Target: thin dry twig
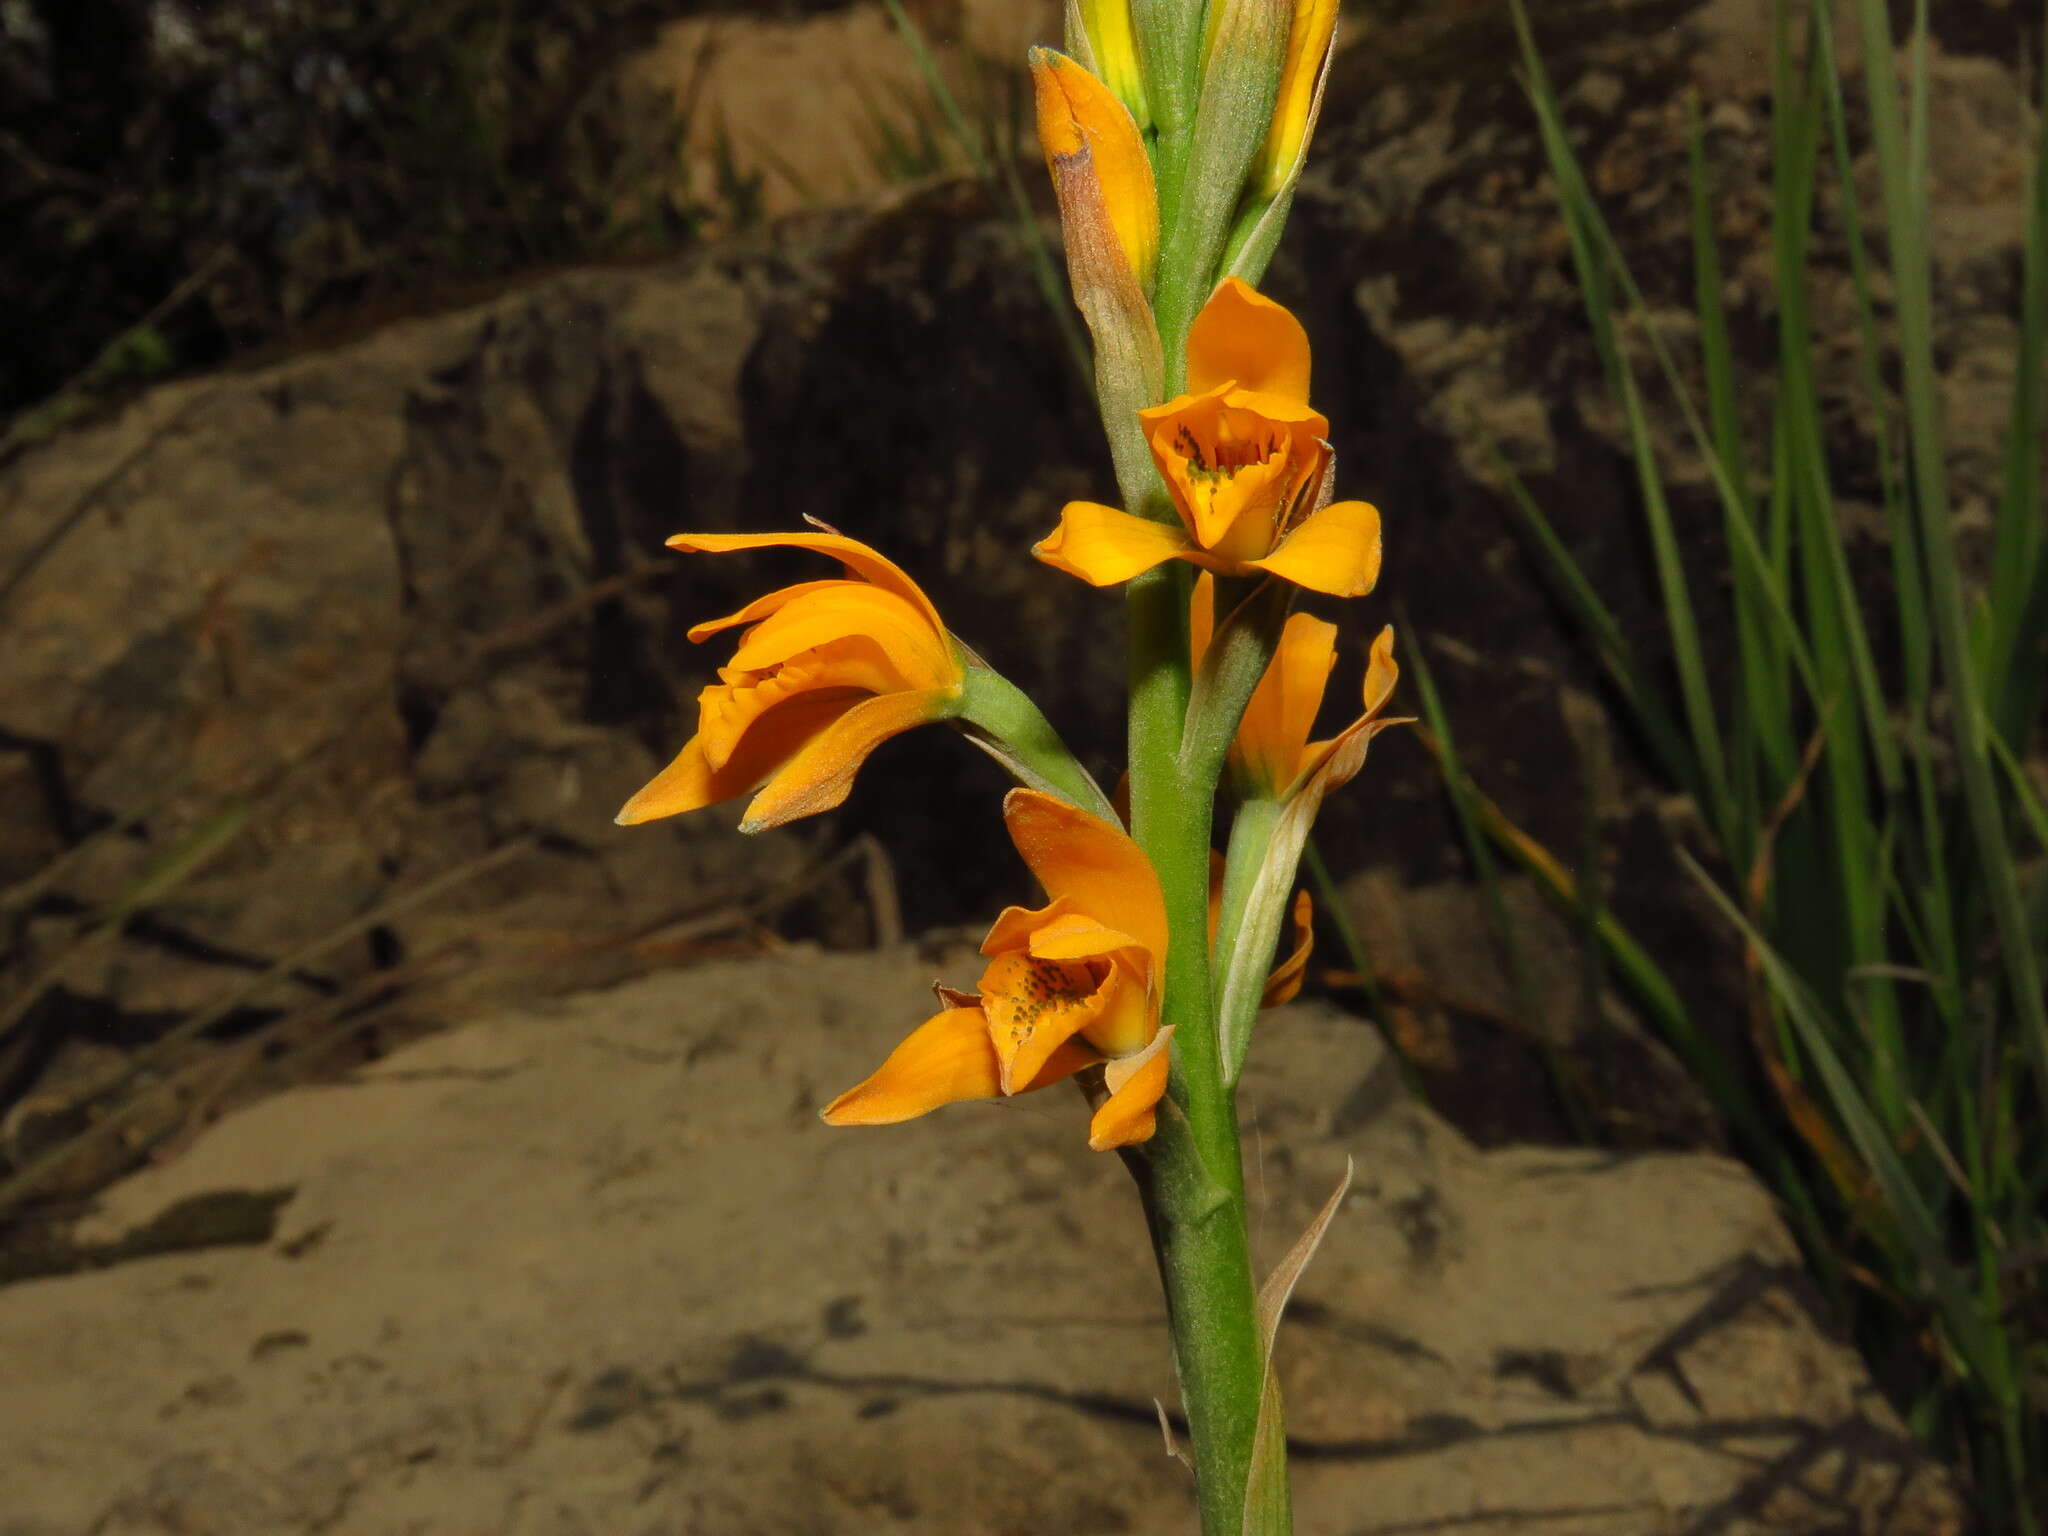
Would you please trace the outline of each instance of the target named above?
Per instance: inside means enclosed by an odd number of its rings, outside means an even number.
[[[904,932],[898,885],[893,864],[883,844],[871,833],[864,833],[854,841],[861,851],[868,904],[871,913],[873,945],[877,948],[893,948],[904,940]]]
[[[101,496],[165,439],[184,426],[188,418],[217,394],[217,388],[196,395],[151,431],[74,499],[0,581],[0,612],[4,610],[17,590],[84,520],[98,503]]]
[[[141,1052],[106,1073],[79,1093],[76,1103],[83,1107],[108,1097],[165,1059],[175,1047],[213,1027],[301,966],[387,922],[533,850],[536,841],[529,838],[507,844],[389,900],[280,959],[247,982],[224,993],[213,1004],[187,1017]],[[64,1168],[94,1139],[91,1131],[47,1150],[0,1185],[0,1215],[12,1210]],[[110,1114],[93,1129],[103,1135],[106,1121],[125,1123],[138,1116],[145,1102],[139,1099]]]
[[[269,1062],[276,1070],[313,1056],[365,1028],[401,1002],[417,1002],[417,992],[402,989],[451,980],[472,968],[481,959],[478,946],[466,940],[449,944],[415,960],[364,974],[347,988],[315,1006],[274,1019],[236,1043],[224,1058],[210,1058],[193,1064],[163,1085],[166,1092],[182,1092],[188,1082],[198,1084],[179,1126],[156,1140],[148,1150],[153,1161],[167,1161],[183,1150],[214,1118],[228,1096],[247,1074],[263,1062],[274,1045],[338,1019],[338,1026],[300,1040]]]

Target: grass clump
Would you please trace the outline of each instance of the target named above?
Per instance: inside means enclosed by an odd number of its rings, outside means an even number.
[[[1774,376],[1746,376],[1730,339],[1699,125],[1692,132],[1694,259],[1703,405],[1657,329],[1588,185],[1520,0],[1515,3],[1524,69],[1597,350],[1626,425],[1674,675],[1660,678],[1625,644],[1616,618],[1526,489],[1507,478],[1534,541],[1658,769],[1692,798],[1711,858],[1687,863],[1744,947],[1757,1072],[1728,1071],[1675,990],[1604,909],[1588,924],[1718,1101],[1745,1150],[1787,1206],[1821,1280],[1917,1434],[1966,1469],[1994,1529],[2040,1531],[2048,1412],[2048,1016],[2040,957],[2048,947],[2048,811],[2024,766],[2038,734],[2048,656],[2048,580],[2040,448],[2048,265],[2048,129],[2038,144],[2028,191],[2019,352],[1988,570],[1973,580],[1952,519],[1939,397],[1929,231],[1927,24],[1921,0],[1900,74],[1887,67],[1848,72],[1836,56],[1830,0],[1782,0],[1772,72]],[[1866,462],[1855,473],[1880,487],[1890,561],[1888,593],[1853,580],[1840,503],[1845,467],[1828,450],[1807,300],[1817,194],[1830,179],[1841,209],[1861,329]],[[1668,391],[1711,475],[1729,571],[1728,589],[1709,598],[1682,558],[1645,396]],[[1884,0],[1844,0],[1865,60],[1896,57]],[[1876,164],[1877,205],[1859,204],[1852,107]],[[1711,654],[1701,601],[1726,601],[1732,654]],[[1748,439],[1737,400],[1753,389],[1770,394],[1769,432]],[[1641,378],[1623,337],[1643,338],[1655,365]],[[1505,850],[1529,862],[1527,841],[1490,827]],[[1598,899],[1551,879],[1553,894],[1584,907]]]

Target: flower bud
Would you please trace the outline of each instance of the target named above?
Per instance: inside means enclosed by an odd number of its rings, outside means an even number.
[[[1289,36],[1287,56],[1265,142],[1253,166],[1245,196],[1225,250],[1223,272],[1255,285],[1266,268],[1283,229],[1321,103],[1334,46],[1337,0],[1295,0],[1295,13]]]
[[[1110,89],[1129,111],[1141,132],[1150,126],[1152,120],[1142,64],[1137,49],[1128,0],[1066,0],[1066,32],[1069,52]]]
[[[1274,197],[1291,183],[1298,172],[1320,100],[1322,85],[1334,42],[1337,0],[1294,0],[1294,13],[1288,41],[1286,58],[1266,139],[1253,171],[1250,195],[1261,200]]]
[[[1150,161],[1134,117],[1102,81],[1076,61],[1050,49],[1035,48],[1030,56],[1035,88],[1039,137],[1052,175],[1070,248],[1077,230],[1088,235],[1109,234],[1141,289],[1150,287],[1158,256],[1159,214]],[[1083,298],[1078,273],[1075,282],[1077,300]],[[1106,218],[1108,231],[1098,231],[1096,225]]]
[[[1148,298],[1159,254],[1159,211],[1150,161],[1133,117],[1105,84],[1074,60],[1051,49],[1035,48],[1030,52],[1040,136],[1060,208],[1070,284],[1093,337],[1098,398],[1123,494],[1134,501],[1150,483],[1152,473],[1135,412],[1161,398],[1163,365],[1160,341]]]

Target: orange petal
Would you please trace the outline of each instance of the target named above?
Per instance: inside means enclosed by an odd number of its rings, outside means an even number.
[[[1272,533],[1290,499],[1293,468],[1287,457],[1277,454],[1263,462],[1250,464],[1226,476],[1209,475],[1178,458],[1158,464],[1179,506],[1188,514],[1196,542],[1211,553],[1241,562],[1263,555],[1271,548]]]
[[[1104,1058],[1083,1041],[1076,1039],[1060,1046],[1022,1086],[1014,1089],[1013,1093],[1031,1093],[1066,1080],[1087,1067],[1099,1064]]]
[[[1071,502],[1063,509],[1058,527],[1031,550],[1039,560],[1099,588],[1120,583],[1188,551],[1189,543],[1186,533],[1178,527],[1141,518],[1114,508],[1090,502]]]
[[[1309,440],[1328,438],[1330,425],[1328,417],[1307,404],[1305,398],[1275,389],[1263,389],[1242,382],[1223,390],[1222,401],[1233,408],[1252,412],[1270,422],[1303,429]]]
[[[1099,1152],[1149,1140],[1156,1130],[1156,1107],[1167,1087],[1170,1065],[1169,1047],[1173,1028],[1161,1029],[1150,1045],[1135,1056],[1112,1059],[1105,1065],[1105,1081],[1112,1091],[1109,1098],[1095,1110],[1090,1126],[1090,1148]]]
[[[1359,597],[1373,590],[1381,563],[1380,515],[1372,505],[1357,500],[1331,503],[1296,527],[1269,556],[1246,563],[1302,587],[1339,597]]]
[[[1274,795],[1285,789],[1297,776],[1323,697],[1327,680],[1337,661],[1335,626],[1304,612],[1289,615],[1274,655],[1244,711],[1233,747],[1240,771],[1264,795]]]
[[[913,727],[950,716],[959,704],[956,692],[935,689],[879,695],[859,701],[809,740],[775,772],[748,808],[739,830],[751,833],[835,808],[845,800],[861,763],[884,741]]]
[[[982,1011],[976,1006],[949,1007],[911,1033],[872,1076],[825,1107],[821,1118],[836,1126],[893,1124],[914,1118],[949,1103],[1000,1098],[996,1059]],[[1101,1058],[1085,1047],[1069,1046],[1055,1052],[1021,1091],[1031,1091],[1065,1079]]]
[[[1381,712],[1390,699],[1399,676],[1394,657],[1395,633],[1392,626],[1384,627],[1373,643],[1364,688],[1366,712],[1331,740],[1311,745],[1305,756],[1301,778],[1290,794],[1312,791],[1318,802],[1324,795],[1350,781],[1362,768],[1371,740],[1383,730],[1409,721],[1383,718]]]
[[[1081,1030],[1082,1037],[1105,1056],[1122,1056],[1139,1050],[1158,1030],[1159,998],[1150,983],[1151,968],[1142,949],[1123,949],[1110,959],[1111,972],[1102,983],[1102,1008]]]
[[[1300,993],[1313,944],[1313,903],[1306,889],[1297,892],[1291,911],[1294,945],[1288,954],[1268,976],[1261,997],[1260,1008],[1276,1007],[1293,1000]]]
[[[1398,679],[1399,669],[1394,658],[1395,634],[1393,626],[1384,626],[1371,645],[1368,666],[1363,688],[1363,700],[1367,716],[1377,716],[1390,700]]]
[[[953,687],[962,680],[962,668],[944,634],[928,623],[922,610],[896,594],[865,583],[840,582],[795,598],[747,630],[729,665],[760,672],[831,642],[857,638],[873,642],[893,672],[888,689]]]
[[[1014,951],[993,958],[980,979],[982,1010],[998,1070],[998,1081],[1006,1092],[1018,1091],[1017,1085],[1032,1082],[1054,1052],[1095,1020],[1107,1000],[1106,982],[1113,987],[1113,978],[1099,978],[1085,965],[1036,958]]]
[[[1013,951],[1028,952],[1032,934],[1039,928],[1072,910],[1072,902],[1060,900],[1038,909],[1010,906],[1005,908],[991,926],[980,947],[980,953],[987,958]]]
[[[1328,419],[1301,402],[1277,393],[1247,391],[1226,381],[1203,393],[1190,393],[1138,412],[1150,456],[1173,496],[1177,511],[1200,547],[1237,563],[1268,553],[1286,510],[1299,502],[1303,485],[1328,456],[1322,444],[1329,431]],[[1236,465],[1219,473],[1218,465]]]
[[[1058,960],[1074,960],[1095,958],[1110,955],[1119,950],[1140,947],[1133,937],[1081,913],[1070,913],[1058,917],[1038,928],[1029,939],[1029,952],[1035,957]]]
[[[919,586],[900,568],[865,543],[837,533],[815,532],[795,532],[768,534],[679,534],[666,541],[669,546],[687,552],[723,553],[773,547],[791,547],[832,556],[858,576],[909,601],[924,613],[936,631],[945,628],[936,610]]]
[[[1083,66],[1055,50],[1034,47],[1028,55],[1035,88],[1038,131],[1059,198],[1063,219],[1069,223],[1090,211],[1080,204],[1097,202],[1096,196],[1077,197],[1076,179],[1092,179],[1091,194],[1099,190],[1099,207],[1107,216],[1127,268],[1141,286],[1150,287],[1159,247],[1159,212],[1151,162],[1135,119],[1113,91]]]
[[[725,768],[742,738],[766,718],[779,713],[799,700],[834,701],[844,708],[873,693],[897,691],[892,670],[875,646],[842,640],[833,647],[842,653],[833,669],[835,680],[827,683],[810,663],[782,668],[758,675],[731,668],[721,668],[719,681],[705,687],[698,696],[697,737],[708,764],[717,771]]]
[[[784,606],[810,593],[848,584],[840,579],[830,579],[797,584],[776,590],[755,599],[741,609],[727,615],[693,625],[687,632],[687,638],[694,643],[701,643],[712,635],[731,628],[755,623],[779,610]]]
[[[788,700],[750,722],[720,766],[714,769],[705,755],[703,735],[694,735],[671,764],[628,800],[616,818],[619,825],[633,825],[698,809],[735,797],[752,789],[857,705],[857,698],[842,691],[829,694],[806,694]]]
[[[996,1098],[1001,1095],[996,1058],[980,1008],[961,1007],[947,1009],[924,1023],[902,1041],[873,1075],[826,1106],[821,1117],[832,1125],[865,1125],[899,1123],[948,1103]]]
[[[1233,379],[1244,390],[1276,393],[1299,403],[1308,400],[1311,364],[1309,343],[1303,327],[1287,309],[1233,276],[1218,285],[1191,326],[1187,346],[1189,392],[1199,394]]]
[[[1004,814],[1014,845],[1050,897],[1070,899],[1073,907],[1128,935],[1158,963],[1163,962],[1168,942],[1162,892],[1152,865],[1134,841],[1120,829],[1049,795],[1030,789],[1014,789],[1005,797]]]

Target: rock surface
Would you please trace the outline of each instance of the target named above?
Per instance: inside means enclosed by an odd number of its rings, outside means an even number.
[[[688,118],[683,171],[686,186],[700,194],[727,178],[752,187],[750,202],[769,215],[860,195],[919,171],[968,169],[911,52],[884,6],[871,0],[771,12],[758,5],[673,20],[628,72],[627,88],[650,87],[668,94]],[[1033,43],[1058,45],[1063,31],[1059,0],[912,0],[905,8],[964,115],[976,130],[1006,142],[1028,135],[1029,92],[1017,88],[1026,50]]]
[[[0,1288],[0,1477],[8,1536],[193,1532],[814,1533],[1170,1533],[1190,1528],[1189,1483],[1163,1451],[1153,1403],[1174,1393],[1149,1255],[1123,1168],[1085,1150],[1083,1106],[1063,1091],[878,1131],[827,1131],[814,1114],[920,1017],[930,976],[972,977],[966,954],[791,953],[671,974],[496,1017],[422,1042],[339,1085],[294,1091],[230,1117],[179,1160],[110,1190],[93,1235],[111,1240],[206,1192],[290,1190],[270,1239]],[[1957,1532],[1964,1515],[1943,1474],[1921,1462],[1851,1355],[1816,1324],[1788,1239],[1749,1176],[1713,1156],[1476,1149],[1404,1095],[1371,1030],[1332,1011],[1296,1006],[1267,1017],[1245,1090],[1258,1245],[1270,1263],[1355,1158],[1359,1181],[1304,1282],[1282,1342],[1301,1531],[1341,1536],[1446,1530],[1485,1536],[1664,1536],[1669,1533]]]

